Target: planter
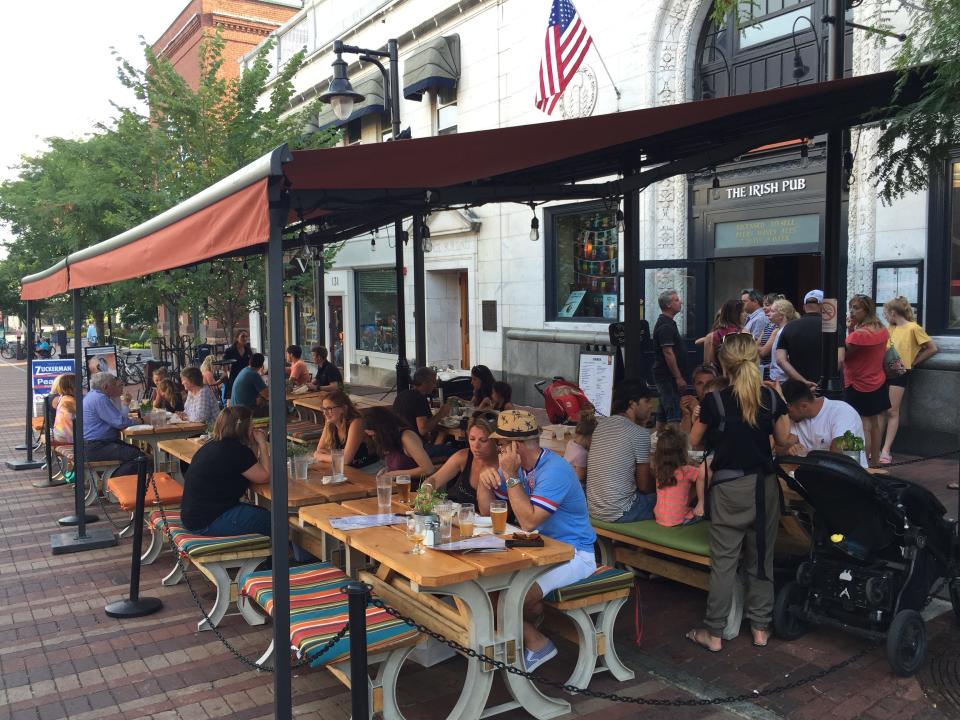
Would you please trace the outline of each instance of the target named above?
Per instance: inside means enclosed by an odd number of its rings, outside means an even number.
[[[861,457],[861,451],[857,450],[845,450],[841,452],[847,456],[851,458],[858,463],[860,463]]]

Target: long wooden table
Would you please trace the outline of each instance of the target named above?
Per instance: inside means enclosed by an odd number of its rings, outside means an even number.
[[[346,532],[334,529],[330,523],[332,517],[377,513],[377,498],[304,507],[298,512],[301,521],[344,543],[351,554],[368,556],[380,564],[376,575],[364,575],[383,599],[400,610],[481,653],[522,668],[522,631],[524,598],[537,578],[552,567],[573,558],[574,550],[571,546],[546,538],[544,548],[519,548],[497,553],[450,553],[429,549],[422,555],[410,555],[412,544],[405,536],[402,526],[370,528]],[[570,712],[570,704],[565,700],[546,696],[528,679],[493,669],[476,658],[467,658],[467,673],[459,699],[449,717],[457,720],[479,717],[488,700],[496,671],[500,674],[513,700],[485,710],[489,715],[520,707],[538,718],[550,718]],[[432,596],[453,596],[457,602],[457,611]],[[490,593],[500,593],[495,609]],[[403,511],[406,507],[395,502],[394,511]]]
[[[198,422],[179,422],[150,428],[136,429],[127,428],[122,431],[122,437],[129,442],[143,442],[150,446],[153,457],[155,471],[165,469],[174,475],[179,477],[179,467],[162,462],[162,449],[160,445],[165,441],[184,439],[201,435],[206,431],[206,424]]]

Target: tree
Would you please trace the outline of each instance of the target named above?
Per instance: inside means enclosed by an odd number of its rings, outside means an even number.
[[[887,203],[928,186],[932,172],[937,172],[944,167],[952,149],[960,147],[960,50],[958,31],[960,24],[960,3],[956,0],[920,0],[916,3],[900,2],[900,11],[906,13],[907,38],[893,56],[893,67],[900,73],[896,93],[891,103],[894,115],[880,125],[881,131],[877,146],[877,164],[871,175],[880,197]],[[899,106],[898,99],[916,66],[929,64],[924,91],[918,100]],[[872,27],[889,31],[894,10],[891,4],[878,0],[873,5],[869,19]],[[711,17],[720,24],[731,11],[738,13],[746,0],[715,0]],[[877,34],[875,41],[882,44],[885,38]],[[847,0],[846,5],[850,7],[861,3]]]

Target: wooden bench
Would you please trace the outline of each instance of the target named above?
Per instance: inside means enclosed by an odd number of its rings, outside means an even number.
[[[162,513],[158,510],[150,513],[147,524],[164,539],[171,536],[180,560],[162,581],[165,586],[177,585],[183,578],[185,564],[190,563],[213,584],[217,592],[213,606],[198,623],[198,630],[207,630],[218,625],[226,614],[229,603],[235,602],[240,613],[251,626],[265,623],[265,617],[239,593],[236,579],[247,576],[271,555],[271,542],[269,537],[257,534],[250,534],[222,537],[196,535],[181,525],[179,511],[166,511]]]
[[[315,422],[300,420],[288,420],[286,428],[287,439],[294,443],[304,445],[315,445],[322,434],[323,429],[323,425]]]
[[[85,505],[90,506],[106,493],[106,484],[108,480],[121,464],[120,460],[102,460],[98,461],[84,460],[84,471],[86,486]],[[74,450],[73,445],[64,445],[55,447],[53,451],[71,467],[74,463]]]
[[[560,633],[579,646],[577,665],[565,684],[586,688],[594,674],[608,670],[620,682],[634,679],[635,673],[625,666],[616,653],[614,627],[619,612],[630,596],[635,577],[632,572],[601,564],[594,573],[582,580],[551,592],[544,600],[545,607],[550,611],[561,614],[573,622],[575,633],[566,633],[570,626],[557,627]]]
[[[290,641],[299,658],[309,658],[311,667],[324,667],[346,686],[350,688],[349,632],[321,656],[318,652],[348,623],[348,601],[342,588],[349,579],[345,573],[328,563],[317,563],[290,569]],[[396,700],[396,685],[400,669],[406,656],[422,639],[418,631],[380,609],[368,605],[366,612],[366,633],[369,666],[379,666],[375,677],[368,680],[369,706],[371,715],[380,714],[386,720],[403,718]],[[273,615],[273,592],[271,571],[249,573],[242,578],[241,595],[255,603],[269,615]],[[273,656],[274,648],[272,644],[256,662],[261,666]]]

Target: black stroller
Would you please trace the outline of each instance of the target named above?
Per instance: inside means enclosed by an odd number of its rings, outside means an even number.
[[[867,473],[854,459],[834,453],[812,452],[806,457],[777,458],[777,469],[786,480],[813,508],[813,539],[809,557],[798,566],[795,580],[786,584],[776,595],[773,622],[777,636],[789,640],[799,638],[810,624],[829,625],[875,641],[886,641],[887,658],[895,673],[909,677],[923,665],[926,652],[926,626],[920,614],[940,577],[947,583],[954,611],[960,620],[960,542],[957,523],[944,518],[946,510],[933,493],[909,481]],[[780,463],[798,466],[792,477],[783,471]]]

